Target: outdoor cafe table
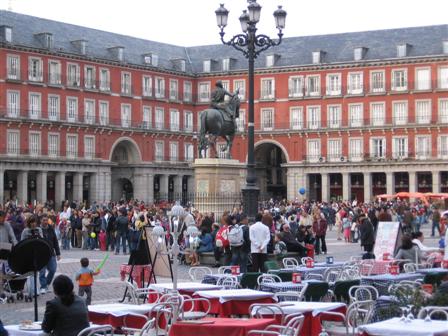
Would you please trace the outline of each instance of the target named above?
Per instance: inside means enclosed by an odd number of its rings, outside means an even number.
[[[217,285],[211,284],[207,284],[195,282],[181,282],[177,284],[177,289],[180,294],[192,295],[195,292],[199,290],[215,290],[223,288]],[[173,290],[173,283],[158,283],[156,284],[151,284],[148,288],[160,293],[165,293],[169,292]]]
[[[48,335],[48,334],[41,330],[22,330],[20,329],[20,325],[6,325],[5,328],[10,336],[44,336]]]
[[[274,293],[290,291],[299,292],[302,290],[305,284],[313,282],[323,282],[321,281],[312,279],[310,280],[304,280],[299,283],[294,283],[290,281],[285,282],[281,282],[265,283],[260,284],[260,290],[266,292],[270,292]]]
[[[198,291],[194,293],[193,297],[200,297],[209,299],[211,305],[210,314],[216,314],[220,317],[227,317],[231,315],[245,315],[249,314],[249,305],[256,303],[274,303],[275,301],[273,297],[274,293],[265,292],[249,289],[229,289],[227,290],[220,290]]]
[[[89,318],[90,322],[101,325],[108,324],[112,325],[115,328],[119,328],[123,326],[125,317],[132,314],[148,315],[155,304],[148,303],[148,304],[137,305],[129,304],[112,304],[90,305],[88,306],[89,314]]]
[[[443,268],[439,267],[437,268],[431,268],[417,269],[416,272],[424,275],[429,274],[435,274],[433,273],[442,274],[448,274],[448,270],[447,268]]]
[[[425,322],[425,320],[419,319],[414,319],[407,323],[399,319],[401,318],[393,318],[388,320],[366,325],[363,325],[358,328],[360,335],[365,336],[421,336],[444,336],[448,335],[448,321],[438,321],[434,320],[430,322]]]
[[[395,275],[390,274],[386,274],[367,276],[361,276],[361,285],[370,285],[376,287],[378,291],[379,295],[388,295],[388,289],[390,285],[398,283],[404,280],[414,281],[418,279],[422,279],[423,275],[419,273],[403,273]]]
[[[375,275],[384,274],[388,273],[390,264],[394,262],[394,260],[393,259],[385,260],[380,259],[376,260],[372,260],[373,266],[371,270],[369,269],[367,265],[362,264],[361,267],[361,274],[364,275],[368,275],[368,272],[370,272],[370,275]]]
[[[264,330],[268,325],[276,324],[276,320],[271,318],[263,318],[259,319],[251,318],[206,318],[201,320],[191,321],[179,321],[174,323],[171,327],[169,332],[169,336],[187,335],[202,336],[246,336],[250,330]]]
[[[271,271],[271,273],[300,273],[303,278],[305,278],[307,273],[310,273],[323,275],[327,269],[341,269],[344,263],[340,262],[336,262],[332,264],[322,263],[318,263],[314,264],[314,267],[309,267],[301,266],[293,268],[285,268],[275,271]]]
[[[230,273],[217,273],[213,274],[209,274],[205,275],[202,281],[200,281],[204,284],[211,284],[216,285],[219,279],[229,276],[235,276]],[[242,274],[238,274],[240,275],[236,275],[236,276],[239,282],[241,280]]]

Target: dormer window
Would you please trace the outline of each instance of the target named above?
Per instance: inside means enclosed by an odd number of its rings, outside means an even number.
[[[143,54],[143,61],[145,64],[155,66],[155,67],[158,66],[158,55],[157,55],[153,53],[146,53],[148,54]]]
[[[186,61],[183,59],[172,59],[171,61],[173,65],[173,69],[178,71],[185,72],[186,70]]]
[[[320,51],[316,51],[312,52],[312,64],[319,64],[323,63],[323,61],[325,53],[324,51],[318,50]]]
[[[266,58],[266,67],[271,67],[275,66],[277,61],[280,57],[280,55],[274,54],[270,55],[267,55]]]
[[[204,60],[203,63],[203,72],[207,73],[211,72],[211,60]]]
[[[364,59],[365,55],[367,52],[367,48],[363,47],[358,47],[354,49],[354,59],[355,61],[359,61]]]
[[[443,41],[443,54],[448,54],[448,41]]]
[[[8,26],[1,26],[1,30],[2,36],[4,40],[5,41],[9,43],[13,42],[12,41],[12,27]]]
[[[87,51],[87,41],[85,40],[78,40],[70,42],[73,44],[80,54],[85,55],[86,55]]]
[[[109,48],[109,51],[113,54],[116,59],[117,60],[121,62],[124,61],[124,47],[120,46],[116,46],[116,47]]]
[[[230,69],[230,59],[228,58],[226,58],[222,60],[222,70],[225,71],[229,71]]]
[[[409,53],[411,46],[410,44],[405,43],[397,46],[397,57],[405,57],[409,56]]]
[[[44,33],[40,33],[35,35],[38,40],[39,40],[43,47],[49,49],[53,48],[53,36],[51,33],[45,32]]]

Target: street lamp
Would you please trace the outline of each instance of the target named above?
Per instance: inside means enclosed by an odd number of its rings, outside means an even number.
[[[280,5],[274,13],[275,23],[278,30],[278,40],[274,40],[263,34],[256,34],[257,29],[256,24],[260,21],[261,7],[255,0],[249,0],[247,10],[244,10],[239,19],[243,33],[234,36],[228,41],[224,41],[224,29],[227,25],[229,11],[221,3],[219,8],[215,12],[218,26],[220,29],[220,36],[223,44],[230,46],[243,53],[248,60],[248,84],[249,88],[248,101],[248,134],[247,138],[248,144],[248,150],[246,186],[242,188],[244,206],[249,218],[253,220],[258,210],[258,201],[259,189],[256,184],[257,179],[256,175],[254,155],[254,62],[258,55],[262,52],[273,46],[277,46],[281,43],[283,35],[282,31],[285,26],[286,12]]]

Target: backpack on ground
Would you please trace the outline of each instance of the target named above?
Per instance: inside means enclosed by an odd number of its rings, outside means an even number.
[[[243,229],[240,225],[236,224],[234,226],[230,228],[230,230],[228,234],[228,238],[230,246],[233,247],[239,247],[243,245],[244,241]]]

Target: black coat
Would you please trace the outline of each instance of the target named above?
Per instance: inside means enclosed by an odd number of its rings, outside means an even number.
[[[366,246],[375,244],[374,228],[372,224],[368,218],[365,218],[361,220],[359,227],[359,229],[361,242],[361,246]]]

